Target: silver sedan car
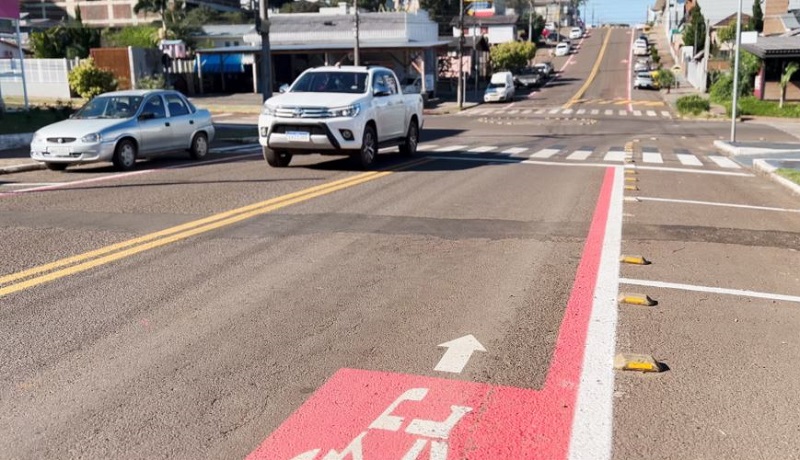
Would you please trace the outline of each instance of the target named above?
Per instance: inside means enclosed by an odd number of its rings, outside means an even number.
[[[131,170],[135,165],[136,159],[173,151],[187,150],[193,159],[205,158],[209,150],[209,143],[213,140],[215,132],[210,113],[204,109],[198,109],[179,92],[168,90],[131,90],[101,94],[90,101],[68,119],[42,128],[35,133],[31,145],[31,158],[44,163],[51,170],[63,170],[70,165],[110,160],[118,170]]]

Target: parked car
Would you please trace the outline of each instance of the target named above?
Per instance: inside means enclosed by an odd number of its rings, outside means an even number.
[[[403,80],[403,93],[408,94],[421,94],[422,88],[422,81],[420,77],[408,77]]]
[[[583,37],[584,33],[582,29],[578,27],[574,27],[570,30],[569,37],[571,39],[579,39]]]
[[[516,81],[519,86],[523,86],[527,88],[532,88],[540,86],[544,83],[545,78],[543,72],[539,69],[532,67],[527,67],[520,72],[516,77]]]
[[[553,74],[554,70],[554,68],[551,62],[549,61],[544,61],[546,62],[541,62],[534,65],[534,68],[538,69],[542,72],[545,77],[549,77]]]
[[[642,88],[651,89],[656,89],[657,87],[651,72],[647,71],[642,72],[638,72],[634,78],[633,87],[636,89],[644,89]]]
[[[651,63],[649,59],[643,59],[639,58],[635,63],[633,68],[634,72],[646,71],[650,71],[651,69]]]
[[[92,99],[68,119],[42,128],[34,134],[30,147],[32,159],[44,163],[50,170],[65,170],[69,165],[105,161],[111,161],[118,170],[129,170],[133,168],[137,159],[174,151],[187,150],[192,158],[199,159],[206,156],[215,133],[210,114],[207,110],[197,108],[179,92],[168,90],[129,90],[102,94]]]
[[[555,56],[565,56],[569,54],[570,52],[570,45],[562,42],[557,45],[555,49]]]
[[[649,46],[647,42],[639,39],[640,40],[636,40],[633,46],[633,54],[636,56],[645,56],[649,54]]]
[[[282,93],[265,101],[258,123],[260,143],[265,160],[271,167],[287,167],[294,155],[303,154],[349,155],[363,168],[370,168],[381,147],[399,146],[401,153],[408,155],[416,154],[420,131],[423,125],[423,101],[420,94],[404,94],[396,75],[388,68],[376,66],[337,66],[308,69],[299,76],[290,87],[282,87]]]
[[[515,94],[515,90],[512,73],[510,72],[499,72],[492,75],[484,94],[484,102],[513,101]]]

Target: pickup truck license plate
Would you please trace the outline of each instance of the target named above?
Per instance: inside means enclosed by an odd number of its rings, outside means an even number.
[[[68,147],[54,146],[52,147],[48,147],[48,152],[53,156],[70,156],[70,148]]]
[[[293,142],[310,142],[310,133],[306,132],[298,131],[287,131],[286,134],[287,140]]]

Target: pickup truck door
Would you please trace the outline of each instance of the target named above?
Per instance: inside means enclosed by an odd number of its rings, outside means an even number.
[[[406,108],[404,102],[404,98],[401,92],[399,84],[396,78],[393,74],[387,72],[385,80],[392,94],[389,97],[389,104],[388,116],[390,125],[390,138],[404,137],[406,128],[405,124]]]
[[[380,142],[398,137],[404,129],[405,108],[403,104],[403,98],[399,93],[397,80],[390,74],[384,71],[380,71],[375,73],[373,84],[373,106],[376,112],[376,122],[378,129],[378,138]]]

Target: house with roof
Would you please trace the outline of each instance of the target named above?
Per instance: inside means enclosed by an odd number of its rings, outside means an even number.
[[[504,15],[495,15],[486,17],[470,16],[465,16],[462,29],[459,28],[460,18],[455,16],[450,23],[453,28],[453,37],[460,37],[458,36],[471,37],[484,36],[490,45],[498,44],[516,40],[517,38],[517,23],[519,20],[519,15],[515,14],[508,14]]]
[[[306,69],[317,66],[353,63],[355,13],[348,3],[331,8],[321,8],[319,13],[271,14],[269,32],[272,66],[273,90],[285,83],[290,83]],[[424,74],[426,90],[434,89],[437,72],[437,54],[446,48],[448,41],[438,39],[438,26],[424,10],[414,12],[359,12],[359,30],[360,64],[385,66],[394,70],[401,80],[412,79]],[[252,25],[203,26],[203,34],[197,37],[199,43],[217,46],[203,46],[196,50],[197,68],[203,91],[259,91],[261,48],[261,36]]]
[[[742,48],[759,57],[762,61],[762,67],[756,77],[754,92],[755,97],[765,100],[779,100],[781,91],[779,82],[786,67],[790,62],[800,62],[800,29],[793,34],[766,37],[760,36],[755,44],[743,44]],[[800,72],[796,72],[786,88],[786,101],[800,101]]]

